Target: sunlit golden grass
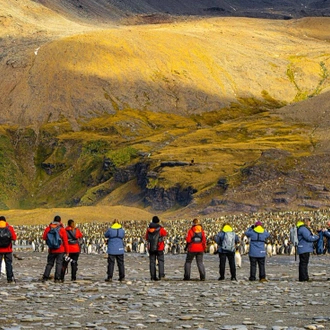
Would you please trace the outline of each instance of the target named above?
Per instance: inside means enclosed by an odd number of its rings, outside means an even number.
[[[298,95],[300,99],[319,93],[329,86],[329,79],[322,80],[322,68],[329,68],[330,62],[326,43],[310,38],[305,38],[303,33],[298,34],[294,22],[287,21],[222,18],[208,19],[157,25],[125,26],[112,27],[102,30],[98,27],[93,31],[86,27],[85,33],[79,33],[66,37],[60,36],[55,40],[41,46],[29,73],[29,81],[32,86],[43,86],[35,91],[38,95],[21,92],[23,101],[14,94],[12,109],[20,108],[22,103],[27,104],[26,114],[43,113],[40,117],[45,122],[51,113],[51,120],[56,121],[61,115],[65,114],[84,127],[81,118],[102,117],[104,113],[113,113],[129,109],[136,111],[155,111],[155,113],[176,113],[187,117],[209,111],[220,111],[229,118],[236,118],[237,114],[234,110],[234,103],[243,111],[242,105],[258,108],[266,103],[279,107],[283,104],[293,102]],[[115,121],[100,122],[95,121],[95,126],[110,128],[115,126],[119,134],[126,134],[126,119],[118,117]],[[204,122],[210,122],[214,114],[204,118]],[[136,135],[142,132],[132,129],[130,135]],[[132,113],[129,118],[135,123]],[[18,93],[20,89],[15,89],[14,93]]]
[[[18,210],[0,211],[1,215],[4,215],[9,223],[13,225],[39,225],[37,224],[45,225],[49,224],[53,219],[55,215],[60,215],[62,219],[62,222],[66,224],[68,219],[74,219],[76,223],[97,222],[111,222],[115,219],[124,220],[151,220],[153,214],[150,213],[144,210],[127,206],[107,206],[104,205],[100,206],[94,206],[71,208],[59,208],[43,209],[39,208],[31,210]]]

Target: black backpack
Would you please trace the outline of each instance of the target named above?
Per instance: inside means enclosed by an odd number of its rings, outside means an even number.
[[[199,233],[194,232],[194,234],[191,240],[192,243],[201,243],[202,241],[202,232],[197,232]]]
[[[65,231],[67,232],[68,242],[71,245],[76,244],[78,243],[78,239],[76,237],[76,229],[72,230],[74,231],[69,230]]]
[[[12,241],[12,235],[10,231],[8,226],[5,227],[1,228],[0,229],[0,248],[4,248],[9,247]]]
[[[151,233],[148,229],[148,248],[149,252],[154,252],[158,251],[158,244],[160,240],[160,228],[162,227],[160,227],[158,228],[152,232]]]

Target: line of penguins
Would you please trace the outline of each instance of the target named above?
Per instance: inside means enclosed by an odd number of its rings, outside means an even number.
[[[241,256],[247,254],[249,250],[249,240],[244,234],[247,229],[257,221],[262,221],[264,228],[272,235],[266,244],[266,250],[268,258],[275,255],[295,255],[295,247],[290,241],[290,228],[295,225],[297,221],[302,219],[307,216],[311,218],[313,226],[312,230],[315,232],[320,228],[324,227],[330,215],[330,209],[324,209],[305,212],[294,211],[288,212],[278,212],[248,213],[222,216],[217,218],[208,218],[200,219],[207,238],[207,246],[206,253],[213,254],[217,253],[217,246],[214,240],[214,236],[220,231],[224,223],[229,223],[240,238],[240,242],[236,249],[235,257],[237,266],[240,267],[241,263]],[[92,254],[99,254],[106,253],[107,249],[107,245],[104,235],[105,231],[111,226],[112,222],[92,222],[79,224],[79,220],[75,219],[76,224],[82,232],[84,236],[81,242],[81,253]],[[191,219],[161,220],[161,224],[166,228],[168,234],[165,240],[165,254],[181,254],[185,253],[185,240],[186,234],[191,225]],[[125,230],[125,240],[124,238],[125,249],[127,253],[133,253],[148,254],[146,242],[144,238],[150,220],[124,220],[120,222]],[[14,244],[15,251],[30,249],[37,252],[47,252],[48,248],[42,239],[42,235],[46,225],[23,225],[14,227],[18,237]]]

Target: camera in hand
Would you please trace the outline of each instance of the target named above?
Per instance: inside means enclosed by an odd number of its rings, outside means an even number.
[[[64,256],[64,261],[68,263],[74,263],[77,262],[68,256]]]

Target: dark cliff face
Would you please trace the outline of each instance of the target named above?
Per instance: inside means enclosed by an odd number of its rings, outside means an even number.
[[[151,206],[153,210],[160,211],[165,211],[174,207],[177,206],[183,207],[189,205],[193,199],[193,194],[197,191],[192,187],[182,189],[179,185],[175,187],[172,187],[168,189],[161,188],[157,187],[152,189],[147,189],[145,192],[145,196],[144,201],[145,199],[146,206]]]
[[[114,176],[114,179],[118,182],[125,183],[131,180],[136,179],[141,191],[145,207],[150,207],[154,210],[159,211],[165,211],[179,205],[180,207],[189,205],[193,199],[193,195],[197,190],[192,187],[182,188],[178,185],[166,189],[162,187],[158,187],[148,188],[149,180],[153,180],[157,179],[158,175],[157,171],[148,171],[151,165],[147,162],[140,162],[136,164],[122,169],[116,169]],[[170,162],[170,166],[175,166],[175,162]],[[178,162],[178,166],[182,166],[182,162]]]

